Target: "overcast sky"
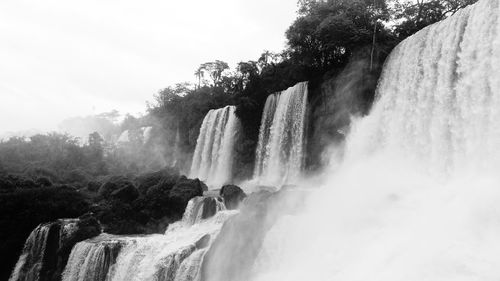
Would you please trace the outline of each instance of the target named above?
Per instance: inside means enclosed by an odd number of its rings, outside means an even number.
[[[285,45],[284,33],[296,16],[296,0],[161,0],[156,1],[90,0],[47,0],[41,1],[1,0],[0,5],[0,132],[34,129],[48,130],[55,129],[58,123],[66,117],[98,113],[115,109],[136,114],[145,110],[145,104],[159,89],[178,82],[195,80],[193,74],[199,64],[217,59],[227,61],[232,67],[239,61],[257,59],[263,50],[280,51]]]

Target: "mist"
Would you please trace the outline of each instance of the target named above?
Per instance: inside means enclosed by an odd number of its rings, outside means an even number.
[[[500,103],[500,6],[497,0],[464,1],[402,2],[398,5],[384,1],[307,1],[291,2],[276,0],[247,3],[229,0],[160,3],[156,0],[137,6],[132,2],[67,4],[50,0],[46,4],[0,3],[1,29],[6,25],[9,44],[0,47],[0,61],[7,52],[6,67],[0,66],[0,95],[5,89],[5,103],[0,103],[0,120],[9,124],[0,129],[37,127],[0,141],[0,222],[0,253],[0,278],[13,281],[136,280],[214,281],[337,280],[423,281],[440,280],[496,280],[500,274],[500,206],[499,177]],[[14,104],[25,104],[18,111]]]
[[[0,3],[0,22],[4,44],[0,48],[0,133],[32,130],[53,131],[63,119],[75,116],[86,116],[115,109],[135,115],[145,111],[145,103],[161,88],[183,81],[195,82],[193,72],[200,64],[217,58],[227,61],[233,66],[239,61],[256,57],[265,49],[273,51],[281,49],[284,44],[284,32],[295,16],[295,2],[267,1],[239,2],[220,0],[211,2],[197,1],[189,3],[152,1],[138,5],[132,1],[87,1],[71,3],[62,3],[55,1],[40,3],[28,1],[8,1]],[[225,18],[225,21],[214,21],[213,18]],[[245,34],[240,33],[242,29],[248,30]],[[266,9],[259,9],[262,4]]]

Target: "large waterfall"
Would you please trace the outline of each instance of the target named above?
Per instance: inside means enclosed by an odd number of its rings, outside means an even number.
[[[183,281],[198,280],[200,270],[204,255],[218,234],[223,223],[237,211],[226,211],[221,198],[211,197],[195,197],[188,203],[182,220],[170,225],[164,235],[130,236],[119,236],[103,234],[95,238],[78,243],[73,249],[62,278],[65,281],[102,281],[107,280],[111,281],[118,280],[136,281],[159,280]]]
[[[500,279],[500,0],[481,0],[445,20],[426,28],[398,45],[387,60],[377,91],[377,98],[369,115],[353,121],[346,140],[343,163],[331,168],[324,178],[309,181],[309,186],[284,188],[275,193],[261,191],[248,196],[239,215],[232,217],[239,211],[227,211],[220,197],[196,197],[190,200],[181,221],[171,224],[164,234],[133,236],[102,235],[78,243],[73,248],[62,277],[66,281],[162,280],[177,281],[272,281],[279,280],[402,281],[491,281]],[[268,97],[263,115],[256,158],[255,179],[264,185],[281,185],[292,182],[301,176],[307,112],[307,82]],[[232,106],[208,112],[203,122],[192,163],[191,175],[206,181],[213,187],[231,181],[234,144],[239,124]],[[42,224],[31,234],[11,280],[24,280],[21,275],[37,276],[45,269],[39,267],[51,230]],[[313,188],[315,181],[323,181],[319,188]]]
[[[475,172],[471,170],[497,168],[500,154],[498,148],[500,140],[500,96],[497,92],[500,88],[500,54],[498,30],[498,1],[484,1],[474,7],[470,7],[460,11],[451,18],[423,30],[399,45],[390,56],[378,88],[378,101],[369,117],[357,124],[356,132],[351,136],[349,144],[351,153],[350,157],[358,157],[371,151],[382,149],[402,154],[409,157],[408,161],[419,161],[432,173],[446,176],[450,173]]]
[[[256,155],[256,163],[254,173],[255,179],[261,184],[278,186],[296,181],[303,167],[304,157],[303,153],[304,149],[307,106],[308,82],[301,82],[286,90],[269,96],[266,102],[262,118]]]
[[[354,122],[347,140],[344,163],[332,172],[323,188],[313,192],[308,201],[306,211],[300,215],[284,217],[268,232],[254,266],[255,280],[420,280],[497,280],[500,276],[500,172],[500,10],[498,0],[482,0],[447,19],[424,29],[400,44],[389,57],[380,80],[375,105],[368,116]]]
[[[226,106],[226,107],[209,111],[203,121],[198,138],[197,143],[192,162],[190,174],[191,178],[198,178],[206,182],[208,186],[218,188],[232,180],[234,149],[235,140],[241,124],[235,114],[236,106]]]

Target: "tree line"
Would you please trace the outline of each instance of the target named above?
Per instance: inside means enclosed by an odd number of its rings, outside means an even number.
[[[193,151],[201,123],[206,113],[211,109],[229,105],[237,105],[237,114],[243,124],[244,140],[237,144],[239,166],[244,170],[252,166],[262,112],[266,98],[272,93],[283,90],[301,81],[310,81],[310,99],[315,99],[323,82],[336,77],[349,62],[356,59],[368,60],[366,85],[363,100],[362,114],[367,112],[373,100],[376,85],[384,60],[397,44],[424,27],[439,21],[453,14],[461,8],[473,3],[478,0],[434,0],[402,1],[380,0],[299,0],[297,18],[286,31],[287,48],[278,53],[264,51],[257,60],[241,61],[232,71],[226,62],[219,60],[203,63],[194,72],[196,83],[183,82],[160,90],[148,106],[149,115],[159,120],[166,130],[179,131],[183,150]]]

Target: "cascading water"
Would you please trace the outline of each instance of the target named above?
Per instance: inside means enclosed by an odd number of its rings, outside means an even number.
[[[189,201],[188,205],[183,216],[182,222],[187,225],[192,225],[200,223],[203,220],[211,217],[217,213],[226,209],[226,208],[221,198],[205,197],[196,197]]]
[[[78,243],[72,251],[62,279],[66,281],[133,280],[142,281],[153,280],[157,281],[164,280],[181,281],[198,280],[201,266],[205,253],[219,232],[222,225],[228,218],[236,213],[235,211],[226,211],[222,199],[213,197],[195,197],[188,203],[182,220],[169,226],[164,235],[130,236],[119,236],[103,234],[95,238]]]
[[[42,266],[43,259],[51,225],[52,224],[41,224],[36,229],[32,231],[25,244],[23,251],[9,280],[13,281],[16,280],[39,280],[40,271]]]
[[[220,109],[210,110],[205,117],[202,124],[192,162],[190,174],[191,178],[198,178],[206,182],[208,186],[217,188],[224,184],[229,183],[232,179],[232,170],[234,154],[234,146],[236,137],[240,127],[240,123],[235,114],[236,106],[227,106]]]
[[[267,234],[253,268],[253,280],[388,280],[497,280],[500,276],[500,204],[500,164],[500,26],[499,0],[481,0],[476,4],[460,11],[446,20],[428,27],[401,43],[388,58],[378,88],[377,99],[369,116],[354,122],[346,144],[344,163],[329,175],[328,184],[310,194],[304,214],[296,216],[286,216],[277,222]]]
[[[378,90],[378,100],[369,117],[359,123],[349,142],[351,154],[365,154],[374,148],[395,151],[423,164],[431,172],[437,174],[461,173],[479,169],[497,168],[500,154],[498,150],[500,135],[500,96],[496,92],[500,87],[498,76],[500,68],[500,51],[499,46],[497,1],[484,1],[474,7],[462,10],[449,19],[425,29],[403,42],[393,51],[385,68]],[[358,156],[350,154],[350,159]]]
[[[8,281],[28,281],[51,280],[52,276],[57,269],[57,265],[59,257],[57,253],[65,242],[77,229],[77,225],[78,219],[61,219],[55,222],[41,224],[32,231],[25,243],[23,250]]]
[[[117,256],[121,248],[127,243],[127,239],[124,239],[107,234],[103,234],[98,237],[78,243],[72,250],[68,264],[63,274],[63,280],[87,281],[86,280],[104,281],[111,265],[113,265],[116,261]]]
[[[260,184],[278,186],[288,183],[294,183],[300,175],[303,167],[304,158],[303,154],[304,146],[307,106],[308,86],[308,82],[301,82],[286,90],[269,96],[266,102],[260,128],[258,145],[256,153],[256,163],[254,173],[254,177]]]

